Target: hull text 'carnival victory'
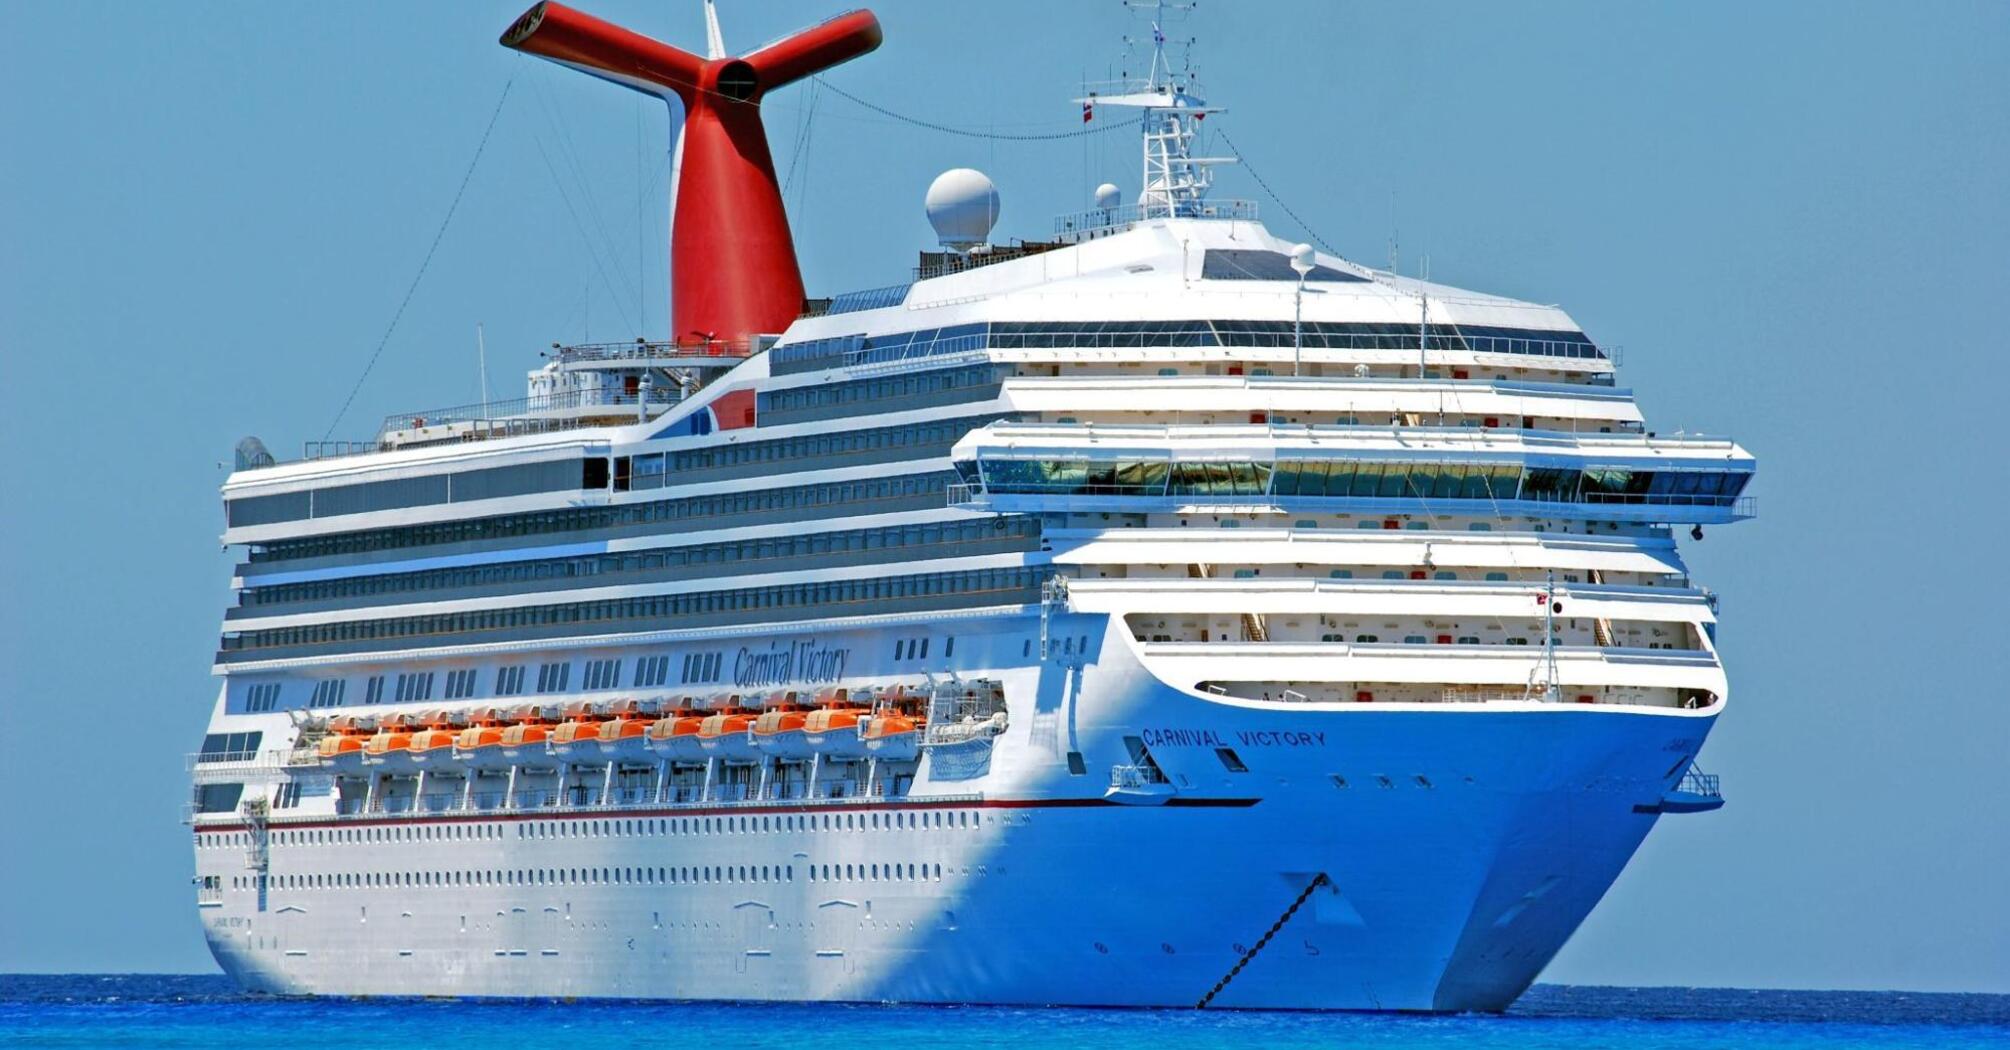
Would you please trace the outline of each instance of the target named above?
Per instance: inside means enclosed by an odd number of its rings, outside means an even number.
[[[1148,75],[1090,92],[1083,111],[1123,113],[1143,137],[1140,194],[1122,202],[1114,185],[1038,239],[989,244],[998,195],[976,171],[943,174],[926,202],[942,242],[902,284],[806,299],[760,116],[765,93],[877,48],[880,23],[860,10],[735,58],[712,29],[705,58],[547,2],[509,26],[502,44],[667,100],[681,121],[671,256],[672,338],[557,349],[518,402],[400,414],[373,438],[280,463],[248,439],[224,488],[227,544],[241,553],[214,667],[222,683],[192,774],[196,900],[214,958],[247,988],[271,993],[1501,1010],[1525,989],[1592,909],[1660,817],[1722,804],[1693,761],[1726,700],[1711,593],[1689,581],[1677,535],[1748,517],[1753,457],[1727,439],[1650,434],[1610,355],[1559,309],[1404,278],[1275,237],[1248,203],[1209,197],[1211,165],[1193,149],[1211,109],[1155,36]]]

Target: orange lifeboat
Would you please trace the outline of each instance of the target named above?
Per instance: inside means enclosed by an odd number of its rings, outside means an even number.
[[[860,734],[866,750],[872,757],[891,760],[907,760],[918,757],[921,731],[926,726],[926,717],[921,713],[924,701],[919,697],[898,688],[882,698]]]
[[[806,716],[803,728],[803,741],[814,752],[833,759],[853,759],[865,757],[866,753],[858,726],[870,713],[868,709],[854,703],[849,690],[839,689],[819,697],[819,707]]]
[[[552,731],[548,741],[551,754],[571,758],[598,757],[597,735],[604,720],[592,704],[581,702],[567,706],[565,720]]]
[[[753,761],[761,757],[750,738],[749,729],[759,716],[757,711],[737,706],[738,697],[732,697],[725,708],[717,710],[703,718],[697,733],[698,743],[704,756],[739,762]]]
[[[676,709],[665,713],[650,725],[646,739],[646,748],[669,761],[697,762],[704,760],[704,751],[697,740],[706,715],[696,710],[696,699],[684,696],[679,702]]]
[[[501,754],[503,766],[526,764],[547,755],[546,742],[552,732],[554,721],[552,709],[535,705],[528,705],[513,712],[514,723],[505,728],[497,746]]]
[[[795,691],[780,695],[777,703],[767,708],[756,720],[753,727],[753,743],[760,753],[788,760],[809,758],[812,752],[805,740],[803,730],[812,709],[798,704]]]
[[[617,701],[609,707],[610,718],[599,725],[596,737],[598,749],[602,756],[615,761],[633,761],[645,759],[647,752],[647,735],[655,719],[656,703],[632,700]]]
[[[405,714],[386,717],[376,733],[365,741],[363,748],[365,764],[397,770],[408,770],[413,768],[408,750],[413,736],[418,727],[415,717]]]
[[[509,763],[501,755],[499,746],[506,730],[503,711],[493,708],[486,708],[478,712],[469,720],[469,724],[456,735],[452,752],[455,759],[469,764],[472,768],[483,769],[505,768]]]
[[[413,734],[406,748],[409,761],[416,766],[443,765],[452,755],[456,739],[466,723],[465,717],[457,713],[442,710],[421,716],[426,728]]]
[[[338,770],[353,770],[361,767],[366,742],[375,730],[375,720],[367,716],[343,715],[329,719],[327,735],[321,738],[317,746],[317,753],[321,762]]]

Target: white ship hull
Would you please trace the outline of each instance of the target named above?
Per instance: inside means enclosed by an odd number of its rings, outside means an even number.
[[[935,780],[926,766],[904,799],[629,806],[580,810],[275,823],[267,889],[246,876],[203,916],[216,960],[249,989],[286,994],[504,996],[1190,1006],[1207,996],[1310,887],[1306,900],[1212,1000],[1212,1006],[1422,1010],[1500,1010],[1529,984],[1603,894],[1656,820],[1660,800],[1714,721],[1716,711],[1480,705],[1230,704],[1171,688],[1147,676],[1124,645],[1109,645],[1073,690],[1074,669],[1057,663],[994,672],[1011,700],[1011,725],[980,778]],[[1141,731],[1170,781],[1160,805],[1128,804],[1097,778],[1070,775],[1062,757],[1071,748],[1104,759]],[[197,855],[203,870],[242,871],[241,831],[207,827]],[[297,875],[415,871],[421,885],[299,887]],[[542,884],[493,884],[515,872],[560,873]],[[1215,747],[1230,747],[1249,771],[1229,772]]]

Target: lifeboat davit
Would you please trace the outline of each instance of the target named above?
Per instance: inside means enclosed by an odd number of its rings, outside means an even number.
[[[733,705],[704,716],[697,733],[698,742],[703,756],[733,762],[745,762],[757,760],[761,755],[750,738],[749,729],[758,717],[758,712]]]
[[[695,701],[687,696],[676,710],[668,712],[650,724],[646,737],[646,748],[660,757],[673,762],[703,762],[706,756],[699,742],[699,733],[706,715],[693,709]]]
[[[465,723],[464,717],[450,711],[431,712],[421,718],[426,728],[412,734],[406,749],[408,760],[416,767],[445,765],[452,756],[456,740]]]
[[[363,748],[365,765],[381,767],[389,771],[409,771],[417,767],[410,761],[409,744],[418,727],[414,716],[401,714],[387,717],[381,724],[377,732],[366,740]]]
[[[327,735],[323,736],[316,747],[320,762],[338,771],[352,771],[361,768],[365,745],[376,727],[375,720],[366,716],[344,715],[330,719],[327,728]]]
[[[804,737],[803,728],[812,709],[798,704],[796,692],[789,692],[781,695],[773,705],[766,708],[753,723],[753,743],[759,753],[785,760],[809,759],[812,752]]]
[[[632,700],[618,701],[608,709],[611,717],[599,725],[595,741],[600,755],[612,761],[642,761],[648,757],[648,733],[655,719],[655,703]]]
[[[505,715],[499,709],[489,708],[476,713],[470,720],[469,725],[456,735],[453,746],[454,758],[476,769],[491,769],[506,768],[510,763],[502,755],[499,746],[506,730]]]
[[[500,766],[533,764],[548,756],[546,742],[552,731],[554,722],[553,709],[537,706],[520,707],[514,716],[515,723],[505,728],[496,748],[501,752]]]
[[[599,755],[598,734],[604,720],[592,704],[576,703],[567,707],[565,721],[553,729],[547,741],[550,752],[555,756],[576,760],[584,758],[597,759]]]

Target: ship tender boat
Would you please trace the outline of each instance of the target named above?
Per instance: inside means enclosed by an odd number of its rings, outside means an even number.
[[[802,727],[803,741],[813,754],[832,760],[850,760],[864,758],[867,752],[860,731],[861,722],[869,716],[870,709],[849,704],[842,690],[839,695],[829,706],[820,706],[806,715]]]
[[[812,708],[797,703],[797,692],[790,691],[783,694],[775,704],[764,709],[752,726],[753,743],[761,754],[784,760],[802,760],[810,758],[813,752],[805,738],[803,731]]]
[[[761,122],[764,98],[879,44],[877,19],[856,11],[738,56],[710,19],[702,58],[549,1],[524,12],[501,43],[677,104],[669,337],[544,350],[521,400],[394,413],[357,443],[313,443],[288,463],[248,438],[222,491],[236,594],[213,659],[221,683],[192,769],[189,814],[204,935],[221,968],[248,989],[275,994],[1052,1004],[1449,1011],[1504,1010],[1569,939],[1660,820],[1719,808],[1723,793],[1695,761],[1728,698],[1714,595],[1691,580],[1683,546],[1752,515],[1753,454],[1726,438],[1652,432],[1613,355],[1561,308],[1421,280],[1278,237],[1251,204],[1214,195],[1212,136],[1225,122],[1164,32],[1186,7],[1133,0],[1152,21],[1120,82],[1091,86],[1064,114],[1076,131],[1135,123],[1141,162],[1083,193],[1095,206],[1034,227],[977,171],[943,172],[922,202],[937,236],[908,272],[830,296],[805,291]]]
[[[760,752],[753,739],[751,731],[760,714],[757,709],[730,706],[707,714],[699,723],[695,739],[704,758],[743,763],[751,762],[761,757]]]
[[[361,715],[338,715],[328,721],[326,732],[317,745],[317,754],[321,763],[335,771],[352,772],[361,769],[365,743],[375,731],[376,725],[375,719]]]
[[[412,734],[404,749],[404,754],[411,767],[415,769],[431,767],[436,768],[449,764],[454,757],[454,749],[460,733],[466,725],[466,715],[447,709],[425,713],[419,718],[423,728]]]
[[[599,753],[606,760],[618,762],[638,762],[648,759],[648,734],[659,713],[658,705],[652,702],[631,699],[613,702],[608,709],[608,719],[600,724],[596,737]]]
[[[599,744],[601,728],[608,720],[596,704],[582,702],[568,706],[564,720],[552,730],[547,738],[547,748],[553,757],[570,762],[591,761],[597,762],[602,754]]]
[[[526,705],[513,714],[514,723],[505,728],[496,746],[501,764],[507,766],[549,765],[548,741],[558,723],[558,710],[548,706]]]
[[[421,729],[420,717],[409,714],[392,714],[382,719],[376,732],[365,741],[362,749],[364,765],[387,772],[410,772],[416,769],[409,750],[413,738]]]

